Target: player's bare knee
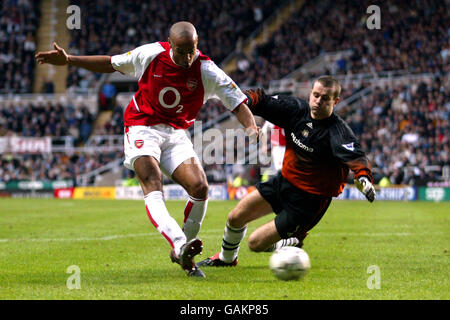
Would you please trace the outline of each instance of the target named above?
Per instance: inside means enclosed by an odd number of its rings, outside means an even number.
[[[156,176],[149,173],[150,174],[146,174],[138,176],[138,179],[141,185],[142,191],[143,189],[144,194],[147,194],[153,191],[160,190],[162,190],[162,181],[161,177]]]
[[[232,227],[233,228],[241,228],[245,226],[246,225],[246,221],[243,219],[242,215],[240,215],[238,210],[234,209],[229,213],[228,218],[228,225]]]
[[[146,181],[141,181],[141,187],[144,193],[144,195],[151,193],[149,192],[158,191],[162,191],[162,185],[161,183],[157,181],[145,180]]]
[[[188,191],[189,195],[195,198],[200,199],[205,199],[208,197],[209,187],[207,182],[205,181],[198,181],[190,187]]]
[[[251,234],[249,237],[248,242],[248,246],[251,251],[256,252],[261,252],[265,250],[266,249],[263,245],[263,243],[255,234]]]

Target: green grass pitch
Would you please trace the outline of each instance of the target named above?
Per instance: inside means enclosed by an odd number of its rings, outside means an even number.
[[[254,229],[273,217],[273,215],[251,223],[240,250],[239,263],[236,268],[204,268],[207,279],[188,278],[177,264],[172,264],[169,258],[170,246],[151,224],[146,214],[143,201],[27,199],[0,199],[0,299],[138,299],[161,300],[242,300],[363,299],[375,300],[382,299],[449,299],[450,203],[404,202],[392,202],[334,201],[321,221],[306,238],[304,248],[310,255],[312,268],[305,278],[299,281],[282,282],[276,279],[268,267],[270,253],[251,253],[247,246],[247,238]],[[196,259],[208,257],[219,250],[225,221],[229,211],[237,204],[233,201],[211,201],[199,237],[204,241],[204,254]],[[69,290],[66,283],[71,274],[66,271],[74,265],[80,268],[80,289]],[[184,201],[168,201],[167,206],[173,217],[181,223],[183,217]],[[379,289],[370,287],[373,267],[379,269]]]

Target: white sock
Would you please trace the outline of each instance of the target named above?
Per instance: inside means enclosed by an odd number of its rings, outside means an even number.
[[[227,221],[224,231],[222,243],[222,248],[219,257],[222,261],[229,263],[233,262],[237,258],[239,250],[239,246],[247,231],[247,225],[242,228],[234,228],[230,226]]]
[[[275,251],[283,247],[290,246],[296,246],[299,242],[298,238],[294,237],[293,237],[286,239],[282,239],[277,242],[267,249],[266,251]]]
[[[153,191],[144,197],[145,202],[146,210],[151,222],[164,237],[175,250],[175,254],[179,255],[181,246],[186,243],[186,239],[185,235],[175,220],[170,215],[165,205],[163,193],[160,191]]]
[[[196,238],[198,234],[207,209],[208,199],[196,199],[191,197],[187,200],[184,212],[184,217],[183,230],[186,236],[187,241]]]

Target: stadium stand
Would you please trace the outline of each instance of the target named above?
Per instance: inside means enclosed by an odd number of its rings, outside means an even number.
[[[449,43],[449,27],[448,10],[445,1],[403,2],[387,2],[382,5],[382,30],[370,30],[365,26],[367,17],[366,10],[372,1],[336,1],[326,0],[318,2],[308,0],[298,13],[292,15],[272,37],[268,42],[255,48],[251,55],[242,59],[247,61],[245,68],[239,68],[231,75],[238,83],[253,86],[267,85],[269,81],[283,78],[322,53],[346,50],[351,50],[351,55],[338,60],[335,64],[330,65],[325,74],[350,74],[402,70],[406,73],[443,73],[449,71],[448,67]],[[300,74],[298,80],[306,80],[318,74]]]
[[[78,184],[78,177],[101,167],[122,156],[121,150],[118,154],[113,152],[109,153],[97,153],[75,152],[68,153],[56,152],[50,154],[24,155],[19,156],[15,155],[4,155],[0,161],[0,182],[7,182],[28,180],[48,182],[49,181],[58,181],[67,180],[72,181],[74,186]],[[94,183],[92,179],[89,183]]]
[[[32,91],[35,63],[34,56],[36,48],[36,33],[40,17],[40,0],[24,0],[16,1],[10,0],[0,1],[0,94],[29,93]]]
[[[117,54],[126,52],[138,46],[157,41],[166,41],[170,25],[175,21],[188,20],[196,26],[200,40],[199,49],[213,59],[216,63],[220,63],[228,54],[234,50],[239,39],[247,37],[276,7],[287,1],[273,0],[255,0],[242,2],[237,0],[221,1],[200,1],[196,0],[178,1],[151,1],[139,0],[131,2],[122,0],[118,1],[105,0],[101,1],[73,0],[70,4],[77,5],[82,8],[82,23],[83,27],[81,31],[71,30],[72,39],[68,50],[74,54],[86,55],[93,54]],[[68,86],[78,90],[84,91],[93,86],[100,75],[74,68],[70,68]]]
[[[63,104],[52,104],[51,102],[43,103],[38,102],[34,104],[15,103],[11,102],[7,104],[0,103],[0,115],[2,120],[1,135],[10,135],[17,134],[24,137],[39,137],[48,136],[55,137],[72,136],[75,145],[86,142],[92,131],[94,116],[85,105],[77,109],[72,104],[61,105]]]
[[[224,1],[135,1],[126,5],[124,1],[100,1],[74,0],[69,3],[82,7],[82,30],[72,30],[69,51],[74,54],[112,54],[121,53],[144,43],[166,39],[168,27],[173,21],[187,19],[196,24],[201,40],[199,48],[219,63],[234,52],[237,56],[237,69],[230,74],[241,88],[264,87],[270,93],[286,91],[305,98],[314,77],[320,74],[333,74],[343,83],[342,102],[336,110],[349,124],[362,143],[372,161],[376,182],[385,177],[393,184],[422,185],[449,182],[449,143],[450,95],[449,76],[450,54],[450,28],[445,1],[439,0],[420,2],[382,4],[382,30],[368,30],[365,26],[369,1],[306,1],[300,10],[281,23],[281,27],[248,55],[240,51],[245,39],[251,39],[253,33],[264,25],[271,13],[288,2],[272,0],[248,1],[242,4],[236,0]],[[115,91],[111,102],[110,91],[100,89],[95,94],[99,99],[98,106],[90,103],[75,107],[72,103],[52,101],[30,103],[12,99],[0,99],[0,137],[50,137],[55,151],[49,154],[1,154],[0,182],[29,179],[40,180],[71,180],[91,184],[95,183],[97,170],[112,163],[121,168],[118,177],[129,177],[129,172],[120,165],[122,154],[123,111],[130,98],[119,99],[120,93]],[[39,23],[41,1],[1,1],[0,34],[0,92],[7,95],[31,92],[34,70],[35,33]],[[245,180],[252,184],[259,179],[261,166],[214,164],[204,164],[209,182],[228,182],[241,173],[246,173]],[[68,92],[87,93],[102,81],[100,75],[69,67]],[[197,121],[216,127],[221,127],[222,114],[229,113],[218,100],[209,100],[200,112]],[[339,52],[330,64],[319,57]],[[304,73],[305,67],[318,61],[321,67]],[[278,84],[281,80],[296,84],[284,88]],[[114,88],[118,91],[133,91],[133,86]],[[99,122],[100,112],[109,111],[104,121]],[[146,28],[140,28],[140,21],[152,21]]]
[[[449,145],[450,93],[450,85],[444,83],[442,78],[437,77],[428,83],[420,82],[383,88],[376,87],[372,94],[362,99],[350,108],[343,108],[338,112],[348,123],[359,139],[372,160],[378,181],[384,176],[388,177],[393,184],[418,184],[420,179],[420,184],[435,181],[442,180],[442,168],[449,165]]]

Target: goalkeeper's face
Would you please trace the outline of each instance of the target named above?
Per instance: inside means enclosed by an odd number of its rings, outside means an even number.
[[[332,114],[334,106],[339,102],[339,98],[335,98],[335,88],[331,87],[324,87],[320,82],[316,81],[312,89],[309,99],[309,103],[311,110],[311,117],[317,120],[324,119],[328,117]]]

